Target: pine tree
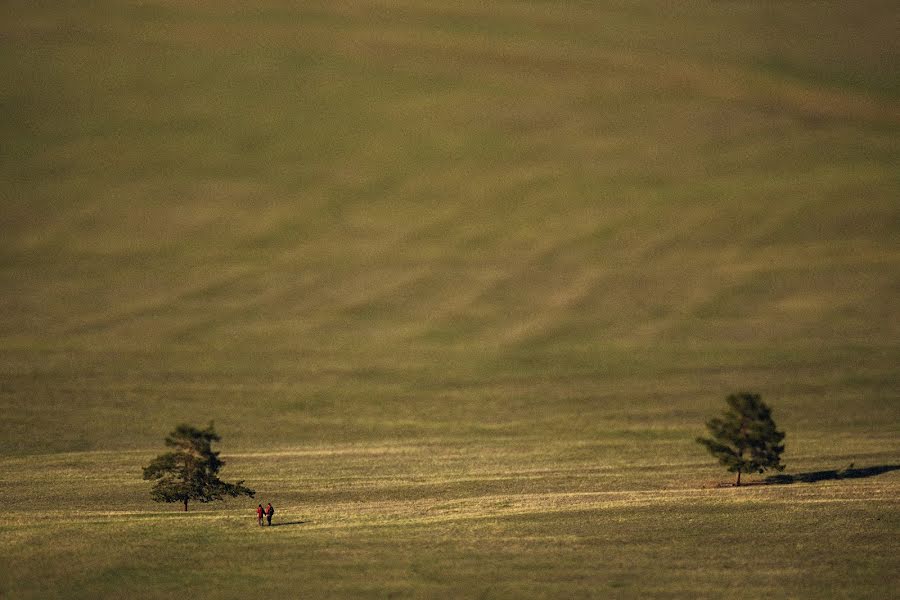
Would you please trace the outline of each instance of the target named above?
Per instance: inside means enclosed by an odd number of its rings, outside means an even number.
[[[222,499],[226,496],[235,497],[242,495],[254,497],[255,491],[243,485],[243,480],[235,483],[227,483],[220,480],[216,474],[224,464],[219,458],[219,453],[212,450],[211,444],[221,440],[211,423],[206,429],[201,430],[189,425],[180,425],[166,437],[165,444],[175,450],[156,457],[151,464],[143,469],[143,479],[148,480],[157,480],[151,491],[152,500],[159,502],[182,502],[187,512],[190,499],[204,503]]]
[[[721,418],[714,418],[705,423],[712,437],[706,438],[698,437],[696,441],[707,448],[729,472],[737,472],[736,486],[740,485],[741,473],[762,473],[770,468],[781,472],[784,468],[780,461],[780,456],[784,449],[782,442],[785,436],[784,432],[777,430],[771,415],[771,410],[761,399],[760,394],[740,393],[727,396],[726,401],[730,407]]]

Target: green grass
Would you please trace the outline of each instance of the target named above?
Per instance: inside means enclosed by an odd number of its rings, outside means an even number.
[[[173,2],[5,3],[0,9],[0,488],[0,596],[7,597],[277,597],[885,597],[898,586],[898,473],[736,489],[693,440],[731,391],[759,391],[786,432],[789,474],[900,465],[900,214],[898,57],[894,2],[793,3],[507,2],[192,3]],[[292,525],[259,531],[250,501],[230,501],[188,513],[152,503],[140,473],[176,423],[213,420],[223,437],[224,478],[244,479]]]

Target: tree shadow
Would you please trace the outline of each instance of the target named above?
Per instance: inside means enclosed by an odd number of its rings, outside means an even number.
[[[290,521],[288,522],[280,522],[272,523],[271,525],[272,527],[297,525],[306,524],[310,522],[308,521]]]
[[[805,483],[814,483],[822,481],[852,479],[870,477],[897,470],[900,470],[900,465],[884,465],[862,468],[854,468],[852,462],[847,468],[839,470],[829,470],[792,474],[768,476],[764,481],[765,484],[782,484]]]

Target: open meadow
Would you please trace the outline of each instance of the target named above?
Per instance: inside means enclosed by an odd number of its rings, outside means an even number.
[[[900,580],[900,53],[896,2],[500,2],[401,0],[211,2],[98,0],[89,2],[5,2],[0,5],[0,576],[0,598],[896,598]],[[142,472],[176,424],[213,422],[222,437],[223,479],[246,481],[257,497],[182,507],[152,502]],[[742,487],[694,441],[730,392],[760,392],[786,435],[785,477],[747,476]],[[259,529],[254,510],[259,501],[276,505],[275,527]]]

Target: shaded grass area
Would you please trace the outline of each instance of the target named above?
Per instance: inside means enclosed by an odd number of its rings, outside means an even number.
[[[897,377],[891,349],[800,347],[775,351],[737,346],[687,348],[662,345],[652,348],[599,345],[586,351],[523,352],[503,357],[488,352],[374,355],[370,353],[202,352],[87,353],[15,351],[0,352],[5,361],[0,397],[5,407],[5,435],[0,444],[6,454],[153,448],[177,422],[206,423],[213,419],[233,450],[247,451],[305,443],[362,443],[389,440],[411,443],[431,439],[475,442],[556,439],[617,444],[626,453],[631,445],[656,454],[655,445],[680,440],[686,449],[728,392],[748,387],[758,391],[775,407],[777,422],[789,432],[789,446],[806,455],[826,439],[839,450],[848,445],[879,450],[893,446],[898,432]]]
[[[854,468],[851,463],[851,466],[843,469],[835,470],[829,470],[771,476],[766,478],[766,483],[785,484],[796,483],[800,482],[805,483],[814,483],[822,481],[838,480],[871,477],[879,475],[900,469],[900,465],[883,465],[861,468]]]

